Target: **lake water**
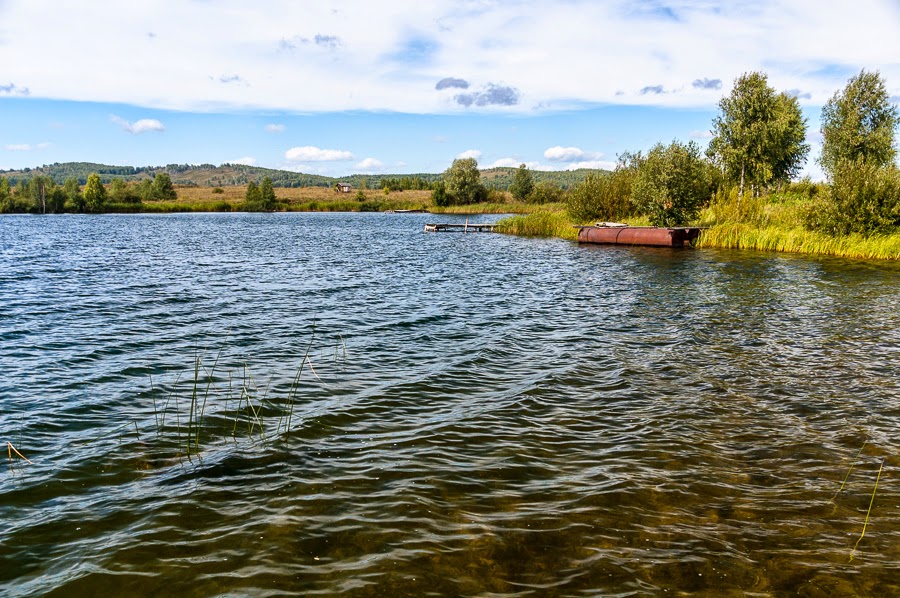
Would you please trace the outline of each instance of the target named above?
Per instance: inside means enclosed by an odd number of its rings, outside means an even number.
[[[7,596],[156,595],[209,596],[568,596],[696,594],[900,595],[900,461],[900,264],[749,252],[587,246],[490,234],[424,234],[423,223],[455,217],[411,214],[208,214],[152,216],[0,217],[0,437],[9,458],[0,471],[0,594]]]

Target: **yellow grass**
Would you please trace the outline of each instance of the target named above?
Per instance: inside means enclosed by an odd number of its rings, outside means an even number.
[[[858,234],[836,237],[806,230],[799,227],[789,229],[773,227],[759,228],[746,224],[720,224],[703,231],[700,237],[698,247],[707,247],[731,248],[841,256],[839,257],[900,260],[900,233],[889,235],[875,235],[867,237]]]
[[[348,193],[337,193],[332,188],[318,187],[304,187],[300,188],[275,188],[275,194],[281,208],[290,210],[292,206],[298,206],[315,203],[323,207],[325,211],[329,211],[326,206],[333,203],[350,203],[351,206],[360,203],[356,198],[358,190]],[[214,193],[214,187],[200,187],[176,186],[178,197],[177,201],[169,203],[189,205],[225,202],[235,209],[241,209],[246,193],[247,186],[232,186],[220,187],[223,193]],[[395,192],[385,195],[382,190],[363,190],[367,201],[383,202],[410,203],[421,205],[431,205],[431,191],[411,191]]]

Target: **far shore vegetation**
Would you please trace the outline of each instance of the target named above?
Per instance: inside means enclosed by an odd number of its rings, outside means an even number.
[[[443,174],[355,176],[339,179],[303,175],[237,165],[172,166],[140,169],[79,163],[57,164],[33,170],[0,173],[0,213],[115,213],[325,211],[383,212],[398,211],[469,214],[515,214],[500,221],[499,231],[508,234],[576,239],[577,226],[612,220],[636,226],[703,226],[698,246],[819,254],[861,258],[900,259],[900,171],[897,167],[896,134],[900,116],[879,73],[861,71],[828,101],[822,111],[822,153],[817,159],[828,179],[820,183],[796,177],[808,155],[807,128],[796,97],[770,88],[765,73],[747,73],[738,78],[730,94],[720,100],[709,146],[704,152],[696,143],[658,143],[646,153],[620,153],[614,171],[588,170],[561,172],[530,171],[526,166],[480,170],[474,158],[458,159]]]

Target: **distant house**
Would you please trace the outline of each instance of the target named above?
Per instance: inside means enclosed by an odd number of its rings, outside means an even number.
[[[350,193],[352,188],[350,184],[348,183],[337,183],[336,186],[337,190],[342,193]]]

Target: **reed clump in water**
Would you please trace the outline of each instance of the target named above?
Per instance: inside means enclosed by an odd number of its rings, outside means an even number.
[[[577,229],[573,226],[572,222],[564,212],[552,212],[543,211],[509,217],[502,220],[498,223],[497,232],[521,236],[534,237],[554,237],[572,240],[577,239]]]
[[[200,456],[206,444],[227,439],[236,442],[241,439],[263,442],[289,435],[295,426],[296,408],[308,386],[301,380],[306,372],[318,383],[324,383],[314,368],[311,353],[313,342],[312,338],[306,347],[295,372],[283,392],[274,391],[273,382],[261,383],[247,360],[233,361],[225,367],[226,358],[220,350],[210,362],[197,351],[187,377],[183,372],[176,375],[172,383],[160,384],[150,380],[150,391],[157,450],[174,450],[178,458]],[[347,359],[346,343],[339,334],[333,348],[335,362]],[[140,441],[137,422],[133,421],[114,428],[113,433],[132,425]]]

